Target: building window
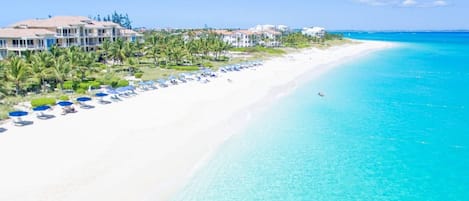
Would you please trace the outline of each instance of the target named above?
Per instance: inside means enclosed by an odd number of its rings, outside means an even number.
[[[6,40],[0,40],[0,47],[5,47],[6,45]]]

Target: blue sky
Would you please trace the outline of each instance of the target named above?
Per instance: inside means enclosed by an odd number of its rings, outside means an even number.
[[[171,27],[175,28],[202,27],[206,24],[211,27],[224,28],[222,27],[245,28],[258,24],[284,24],[294,27],[300,27],[317,25],[332,29],[383,30],[418,30],[469,29],[469,0],[288,0],[284,1],[264,0],[167,0],[80,0],[76,1],[50,0],[14,0],[1,2],[2,11],[0,15],[0,27],[4,27],[21,20],[33,18],[44,18],[50,15],[80,15],[85,16],[110,13],[115,10],[119,12],[128,13],[133,22],[133,26],[143,26],[151,28]]]

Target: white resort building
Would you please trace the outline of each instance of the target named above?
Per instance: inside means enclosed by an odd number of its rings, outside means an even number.
[[[307,27],[302,29],[302,34],[309,36],[320,38],[324,37],[326,33],[326,29],[321,27]]]
[[[66,47],[77,46],[81,47],[86,51],[96,50],[105,40],[115,41],[118,37],[128,41],[136,41],[142,39],[142,35],[132,30],[126,29],[115,23],[92,20],[86,17],[76,16],[58,16],[45,19],[35,19],[22,21],[14,24],[6,28],[0,28],[0,60],[6,57],[8,54],[13,53],[20,55],[25,51],[41,51],[46,50],[55,45],[59,47]]]
[[[230,31],[226,30],[215,30],[214,32],[221,35],[224,42],[226,42],[234,47],[252,47],[258,45],[269,47],[276,47],[280,46],[279,38],[282,34],[281,32],[273,30],[267,29],[262,31],[258,30],[234,30]]]

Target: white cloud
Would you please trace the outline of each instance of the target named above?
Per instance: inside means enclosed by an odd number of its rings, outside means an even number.
[[[395,0],[356,0],[360,3],[367,4],[373,6],[383,6],[396,4],[399,1]]]
[[[413,6],[418,4],[418,2],[414,0],[404,0],[402,3],[403,6]]]
[[[447,6],[448,4],[449,3],[444,0],[437,0],[433,2],[433,5],[436,6]]]
[[[353,0],[356,2],[369,5],[372,6],[393,6],[412,7],[439,7],[446,6],[449,4],[447,0]]]

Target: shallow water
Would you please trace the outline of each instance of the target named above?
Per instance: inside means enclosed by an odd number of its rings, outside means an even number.
[[[175,200],[322,200],[469,200],[469,33],[351,33],[349,37],[363,39],[374,39],[401,42],[398,48],[381,51],[343,65],[309,82],[275,104],[241,134],[230,139],[207,165],[197,173],[190,183],[176,196]],[[322,98],[316,94],[321,90],[326,96]]]

